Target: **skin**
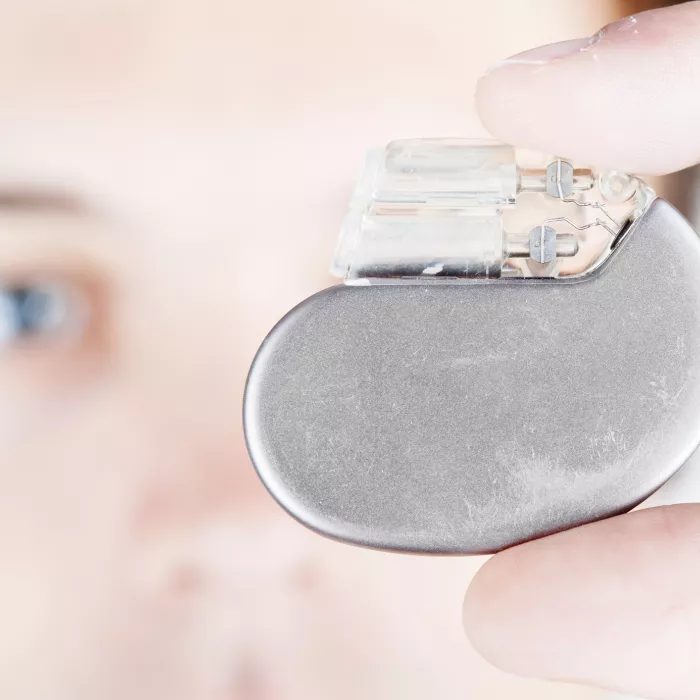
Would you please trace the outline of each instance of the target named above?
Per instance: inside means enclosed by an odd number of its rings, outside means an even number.
[[[589,33],[621,14],[615,3],[592,0],[478,0],[232,3],[224,0],[2,0],[0,6],[0,279],[20,285],[48,279],[80,297],[88,314],[65,338],[34,337],[4,344],[0,354],[0,697],[21,700],[153,700],[369,700],[473,697],[596,698],[596,691],[516,680],[492,670],[465,644],[457,612],[464,585],[481,562],[394,557],[331,544],[296,525],[271,502],[248,463],[240,422],[240,404],[247,367],[266,332],[291,306],[330,282],[325,272],[365,148],[402,136],[445,134],[485,136],[469,90],[490,63],[531,46]],[[478,581],[467,606],[470,634],[491,658],[487,641],[505,632]],[[479,86],[479,105],[488,127],[508,137],[507,121],[497,124],[498,70]],[[507,600],[510,553],[485,569]]]
[[[700,506],[688,504],[644,510],[517,547],[491,559],[471,583],[464,610],[466,628],[473,645],[498,667],[528,676],[579,682],[663,700],[700,699]],[[541,47],[500,63],[477,85],[477,106],[486,126],[498,138],[615,167],[663,175],[700,161],[700,137],[696,128],[700,114],[700,2],[690,2],[678,7],[644,13],[606,27],[593,43],[583,39]],[[567,112],[587,127],[572,134],[565,124]],[[537,105],[547,104],[548,123],[537,120]]]

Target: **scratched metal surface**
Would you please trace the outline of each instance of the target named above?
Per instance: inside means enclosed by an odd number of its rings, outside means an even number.
[[[595,278],[573,284],[506,282],[435,286],[334,287],[311,298],[288,314],[266,339],[251,370],[245,399],[244,421],[250,453],[263,482],[282,506],[306,525],[326,535],[365,546],[430,553],[484,553],[630,509],[650,495],[684,463],[700,441],[700,243],[695,233],[671,206],[658,200],[638,223],[604,270]]]

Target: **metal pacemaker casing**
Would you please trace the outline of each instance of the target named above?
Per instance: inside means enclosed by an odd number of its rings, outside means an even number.
[[[685,219],[667,203],[658,199],[628,232],[604,267],[580,281],[522,280],[477,281],[464,285],[336,286],[315,295],[291,311],[266,338],[251,369],[245,396],[244,421],[249,452],[264,484],[281,505],[302,523],[329,537],[369,547],[425,553],[483,554],[631,509],[656,490],[690,457],[700,441],[700,240]]]

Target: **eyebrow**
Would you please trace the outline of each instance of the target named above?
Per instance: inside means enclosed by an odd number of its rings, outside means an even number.
[[[0,187],[0,211],[20,212],[27,211],[55,211],[72,214],[86,214],[88,209],[85,203],[73,195],[59,190],[17,187]]]

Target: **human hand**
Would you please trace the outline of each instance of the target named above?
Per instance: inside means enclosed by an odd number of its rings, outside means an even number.
[[[486,564],[472,583],[465,604],[465,628],[475,647],[498,667],[523,675],[583,683],[664,700],[700,699],[700,505],[679,505],[636,512],[522,545],[497,555]],[[615,169],[646,174],[666,174],[700,162],[700,2],[688,2],[673,8],[648,12],[613,23],[593,38],[562,42],[529,51],[496,65],[478,84],[477,105],[485,125],[499,140]]]

